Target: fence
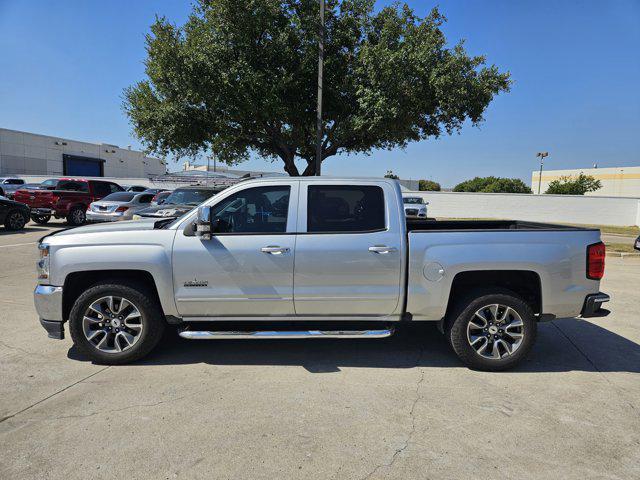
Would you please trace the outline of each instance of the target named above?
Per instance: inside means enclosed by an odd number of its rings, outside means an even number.
[[[484,193],[440,192],[410,192],[404,191],[405,195],[417,195],[429,202],[429,217],[467,218],[493,218],[548,222],[610,225],[621,226],[640,225],[640,198],[620,197],[604,197],[569,195],[545,195]]]

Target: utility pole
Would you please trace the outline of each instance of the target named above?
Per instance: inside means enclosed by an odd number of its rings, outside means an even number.
[[[535,156],[540,158],[540,168],[539,177],[538,194],[542,193],[541,192],[541,181],[543,168],[543,164],[544,158],[548,156],[550,154],[547,152],[538,152]]]
[[[319,39],[318,73],[317,113],[317,125],[316,148],[316,155],[315,176],[321,176],[322,147],[322,138],[323,134],[322,123],[322,102],[323,80],[323,68],[325,23],[324,18],[325,2],[324,0],[320,0],[320,16]]]
[[[207,161],[206,178],[206,185],[209,185],[209,177],[210,159],[211,155],[208,155],[207,157]]]

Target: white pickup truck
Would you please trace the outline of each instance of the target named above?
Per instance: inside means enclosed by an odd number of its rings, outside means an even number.
[[[413,223],[405,218],[400,187],[394,180],[338,179],[312,177],[250,180],[228,188],[178,219],[153,219],[83,227],[57,232],[41,239],[35,302],[42,324],[52,338],[63,338],[66,320],[76,347],[98,363],[119,364],[134,361],[148,354],[156,346],[167,324],[176,325],[182,337],[190,339],[234,339],[375,338],[389,336],[401,322],[436,321],[461,360],[470,367],[487,370],[507,369],[524,358],[535,342],[537,322],[558,318],[603,316],[609,312],[601,307],[610,298],[598,289],[604,270],[605,249],[598,230],[514,221],[438,221]]]

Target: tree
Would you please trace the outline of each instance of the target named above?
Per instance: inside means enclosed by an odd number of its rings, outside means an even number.
[[[272,160],[281,159],[288,174],[300,175],[295,159],[303,160],[303,176],[315,173],[315,129],[319,14],[317,0],[197,0],[189,18],[183,26],[172,25],[166,18],[157,18],[146,38],[145,79],[125,89],[123,105],[136,134],[150,151],[163,155],[216,154],[219,160],[231,164],[245,160],[253,152]],[[374,12],[374,0],[327,0],[326,12],[322,159],[341,153],[369,153],[374,149],[404,148],[408,143],[459,131],[466,120],[477,126],[483,119],[483,113],[495,95],[510,90],[510,76],[493,65],[487,67],[483,56],[468,56],[462,42],[449,48],[441,28],[445,18],[436,8],[425,18],[418,17],[407,5],[395,4]]]
[[[581,173],[577,177],[563,176],[558,180],[552,180],[549,184],[546,194],[584,195],[585,193],[595,191],[602,187],[601,181],[592,176]]]
[[[422,191],[441,191],[441,187],[440,184],[434,181],[430,180],[419,180],[419,190]]]
[[[399,179],[399,176],[395,175],[392,170],[387,170],[387,172],[384,176],[385,178],[396,179],[396,180]]]
[[[458,192],[474,192],[497,193],[532,193],[531,189],[521,180],[516,178],[503,178],[490,176],[488,177],[477,177],[460,183],[454,187],[453,191]]]

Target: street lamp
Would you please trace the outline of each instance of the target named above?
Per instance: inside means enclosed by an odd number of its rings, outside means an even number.
[[[542,193],[541,192],[541,180],[543,168],[543,164],[544,158],[548,156],[550,154],[547,152],[538,152],[535,156],[540,158],[540,166],[539,179],[538,194]]]

